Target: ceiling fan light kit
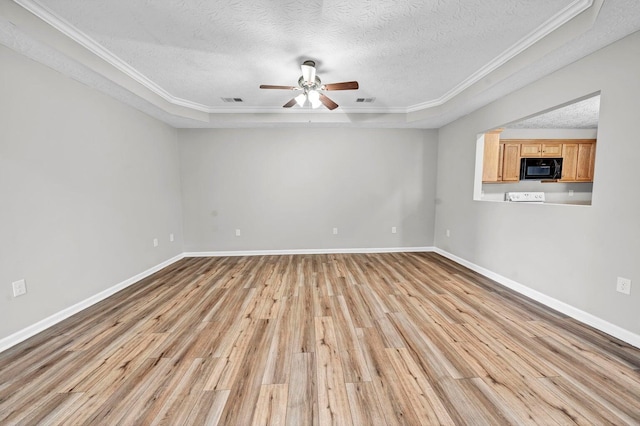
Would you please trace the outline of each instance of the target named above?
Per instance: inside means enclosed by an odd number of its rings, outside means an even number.
[[[316,90],[310,90],[295,97],[296,102],[299,106],[303,107],[308,100],[314,110],[322,104],[320,100],[320,93]]]
[[[320,106],[321,102],[320,101],[320,96],[319,92],[315,90],[312,90],[307,93],[307,98],[311,104],[314,109]]]
[[[322,84],[320,79],[316,74],[315,62],[307,59],[301,66],[301,76],[298,80],[298,86],[260,85],[261,89],[301,90],[304,92],[295,97],[282,107],[289,108],[296,104],[302,107],[308,102],[313,109],[317,108],[322,104],[330,110],[336,109],[339,105],[325,95],[320,91],[335,90],[356,90],[360,87],[357,81],[355,81],[327,84]]]

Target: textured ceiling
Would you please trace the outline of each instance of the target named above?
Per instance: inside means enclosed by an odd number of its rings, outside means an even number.
[[[31,28],[14,16],[0,17],[0,42],[178,127],[219,127],[297,125],[313,123],[336,125],[366,125],[384,127],[438,127],[640,28],[640,0],[355,0],[348,2],[333,0],[267,2],[256,0],[201,1],[169,0],[13,0],[30,11],[164,101],[157,101],[97,62],[67,48],[55,38],[43,36],[44,31]],[[300,73],[299,65],[305,59],[315,59],[323,83],[358,80],[361,88],[356,91],[333,91],[327,94],[342,106],[334,112],[281,108],[294,95],[286,91],[258,89],[259,84],[295,85]],[[562,36],[567,43],[529,60],[526,67],[515,68],[508,60],[517,55],[526,55],[529,45],[545,42],[543,35],[571,27]],[[482,89],[456,103],[456,95],[481,81]],[[511,67],[499,80],[490,78],[492,70]],[[223,103],[222,98],[239,97],[245,102],[236,104]],[[356,98],[375,98],[375,103],[356,103]],[[594,18],[580,21],[589,12]]]
[[[532,117],[508,124],[505,127],[509,129],[594,129],[598,127],[600,100],[600,96],[598,95],[554,109]]]
[[[441,97],[489,62],[571,4],[574,0],[507,1],[499,0],[470,1],[466,0],[365,0],[287,1],[239,0],[232,1],[113,0],[105,2],[74,0],[40,0],[42,4],[103,46],[174,96],[208,106],[225,106],[220,97],[239,97],[252,106],[280,106],[290,98],[287,92],[260,92],[257,87],[262,83],[292,85],[300,75],[299,65],[305,59],[315,59],[323,82],[358,80],[362,88],[359,93],[345,92],[334,95],[342,104],[356,106],[355,98],[374,96],[378,105],[394,108],[405,108]]]

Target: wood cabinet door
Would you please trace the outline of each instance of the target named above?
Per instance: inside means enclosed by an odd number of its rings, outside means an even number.
[[[595,144],[591,143],[582,143],[578,145],[576,176],[576,180],[579,181],[589,182],[593,181],[595,153]]]
[[[541,150],[541,144],[537,144],[523,143],[522,145],[521,143],[520,155],[521,157],[526,158],[536,157],[540,157],[542,153]]]
[[[520,177],[520,149],[521,145],[519,144],[505,143],[503,151],[503,173],[502,177],[503,181],[519,181]]]
[[[500,157],[500,137],[499,133],[486,133],[484,136],[483,170],[482,181],[485,182],[497,182],[501,180],[499,177],[502,173],[499,169]]]
[[[498,174],[498,181],[502,181],[503,179],[504,159],[504,144],[499,144],[499,153]]]
[[[542,149],[541,156],[544,157],[561,157],[562,155],[562,144],[557,143],[551,144],[542,143]]]
[[[563,144],[562,153],[563,162],[562,167],[562,174],[561,181],[575,181],[576,179],[577,162],[578,152],[578,144]]]

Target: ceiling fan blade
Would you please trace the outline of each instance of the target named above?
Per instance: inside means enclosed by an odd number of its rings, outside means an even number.
[[[338,104],[337,104],[332,100],[326,96],[321,93],[319,95],[319,99],[329,110],[333,110],[338,107]]]
[[[292,99],[284,105],[282,106],[285,108],[289,108],[296,104],[296,99],[294,98]]]
[[[275,89],[290,90],[294,90],[298,89],[297,87],[293,86],[289,86],[269,85],[260,85],[260,89]]]
[[[359,88],[359,85],[357,81],[352,81],[348,82],[344,82],[338,83],[326,84],[323,86],[323,90],[355,90]]]

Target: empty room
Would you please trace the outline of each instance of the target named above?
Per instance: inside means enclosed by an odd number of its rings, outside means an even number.
[[[640,157],[640,2],[633,0],[533,0],[229,1],[160,1],[0,0],[0,425],[330,425],[568,425],[638,425],[640,418],[640,194],[633,162]]]

